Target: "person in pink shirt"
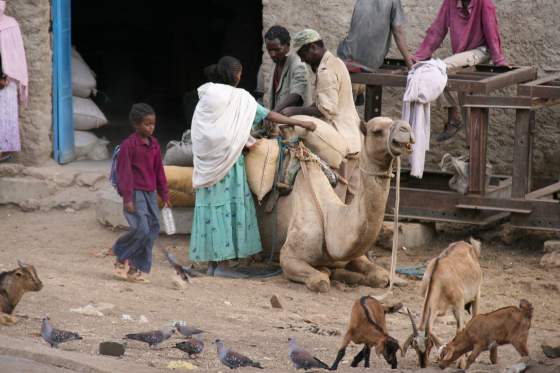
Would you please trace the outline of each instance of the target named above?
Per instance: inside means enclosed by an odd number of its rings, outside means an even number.
[[[135,282],[149,282],[144,275],[150,272],[152,261],[152,249],[160,230],[159,221],[159,210],[157,202],[157,194],[161,198],[165,206],[169,206],[169,192],[162,161],[160,147],[153,134],[156,122],[155,111],[148,105],[143,103],[133,104],[129,116],[130,120],[136,131],[121,143],[117,161],[117,189],[123,200],[124,214],[129,226],[129,231],[118,239],[113,246],[112,250],[117,258],[114,267],[114,274],[119,278]]]
[[[441,45],[449,31],[453,55],[443,60],[449,70],[489,62],[491,59],[496,66],[507,66],[506,60],[503,54],[496,13],[496,8],[492,0],[444,0],[436,18],[428,30],[426,36],[415,54],[414,60],[419,61],[430,59],[432,55]],[[461,126],[460,100],[445,89],[444,96],[448,102],[444,104],[448,109],[449,118],[442,133],[437,137],[437,141],[447,140],[457,133]]]

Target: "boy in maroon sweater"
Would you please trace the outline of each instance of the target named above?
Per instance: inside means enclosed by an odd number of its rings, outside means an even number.
[[[129,231],[118,239],[113,246],[113,251],[117,258],[114,267],[114,274],[119,278],[135,282],[148,282],[145,276],[151,270],[153,245],[159,233],[159,209],[157,203],[158,194],[166,206],[170,206],[167,181],[164,172],[159,145],[156,139],[152,136],[155,128],[156,120],[155,111],[148,105],[143,103],[133,104],[129,117],[130,121],[135,129],[135,133],[131,135],[121,143],[117,162],[118,188],[119,193],[123,198],[124,214],[129,224]]]

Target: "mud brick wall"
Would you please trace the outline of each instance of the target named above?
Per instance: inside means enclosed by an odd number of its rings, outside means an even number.
[[[6,14],[16,18],[22,31],[27,59],[29,75],[29,106],[20,108],[20,127],[22,150],[16,157],[19,162],[30,165],[41,165],[51,158],[52,150],[51,130],[52,126],[52,65],[51,36],[49,32],[51,11],[50,10],[50,0],[8,0]]]

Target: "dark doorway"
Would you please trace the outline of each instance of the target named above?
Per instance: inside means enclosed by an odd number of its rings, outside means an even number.
[[[134,102],[147,102],[155,108],[158,118],[156,134],[162,144],[171,139],[179,139],[182,133],[190,124],[187,119],[196,102],[196,88],[204,82],[203,68],[219,59],[222,55],[231,55],[240,59],[245,67],[241,87],[251,92],[255,89],[258,70],[262,59],[262,0],[247,0],[240,2],[228,0],[207,0],[196,5],[189,1],[167,2],[158,2],[142,0],[97,1],[72,1],[72,43],[97,75],[98,96],[94,99],[109,120],[109,124],[95,131],[109,138],[113,143],[119,142],[131,130],[125,125],[129,109]],[[187,98],[187,108],[183,103],[183,97]]]

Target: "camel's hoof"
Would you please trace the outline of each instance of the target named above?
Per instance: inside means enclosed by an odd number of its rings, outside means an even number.
[[[330,289],[330,282],[329,278],[325,275],[323,274],[319,274],[321,275],[316,275],[309,278],[306,282],[307,287],[312,291],[321,293],[325,293],[329,291]]]
[[[457,363],[457,368],[460,369],[466,369],[467,361],[466,363],[466,359],[464,356],[460,358]]]

